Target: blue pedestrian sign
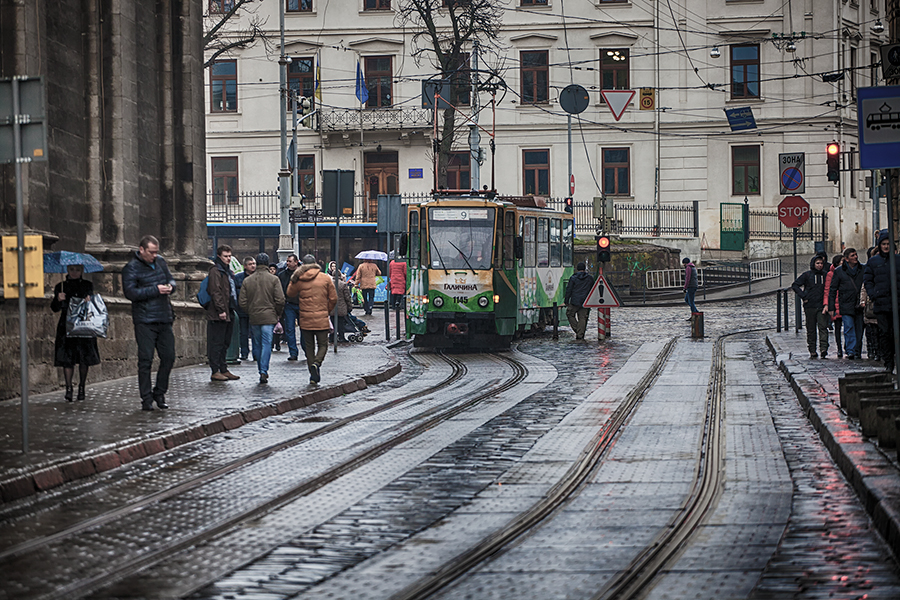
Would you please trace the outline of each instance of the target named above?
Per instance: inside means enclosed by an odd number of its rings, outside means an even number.
[[[858,88],[858,122],[860,149],[860,168],[865,170],[900,168],[900,86]]]
[[[779,154],[779,168],[780,190],[780,195],[793,195],[805,193],[805,153],[785,153]]]

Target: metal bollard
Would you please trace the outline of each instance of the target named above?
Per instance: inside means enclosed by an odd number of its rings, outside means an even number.
[[[704,338],[704,312],[696,312],[691,314],[691,338]]]
[[[781,321],[782,317],[782,306],[781,302],[782,290],[777,290],[776,293],[776,332],[779,333],[782,331]]]
[[[400,340],[401,332],[401,320],[400,313],[401,311],[399,306],[395,308],[395,320],[396,340]]]
[[[789,328],[789,317],[788,313],[789,309],[789,301],[788,297],[790,289],[785,289],[784,292],[783,306],[784,308],[783,312],[784,314],[784,329],[786,332]]]
[[[385,300],[384,305],[384,311],[385,333],[385,337],[386,341],[390,341],[391,338],[390,333],[390,304],[388,300]]]
[[[559,337],[559,324],[558,307],[557,302],[553,302],[553,339],[558,341]]]

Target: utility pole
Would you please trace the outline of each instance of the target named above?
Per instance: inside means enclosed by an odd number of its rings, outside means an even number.
[[[293,251],[293,245],[292,226],[289,219],[290,201],[289,179],[291,172],[288,167],[286,122],[287,112],[287,67],[291,62],[291,58],[285,55],[285,2],[279,2],[280,34],[279,81],[280,108],[279,112],[281,163],[279,174],[280,202],[280,223],[278,255],[279,261],[285,260]]]
[[[481,158],[480,139],[480,133],[478,129],[478,85],[479,79],[478,70],[479,66],[478,59],[479,45],[477,39],[473,43],[471,62],[472,63],[471,94],[470,103],[472,111],[472,122],[469,127],[470,129],[469,137],[470,155],[470,188],[474,190],[481,190],[480,175],[480,162]]]

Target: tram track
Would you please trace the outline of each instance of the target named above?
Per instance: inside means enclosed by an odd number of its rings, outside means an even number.
[[[579,457],[560,480],[550,490],[543,499],[518,516],[504,527],[484,539],[478,544],[447,562],[427,577],[421,579],[392,596],[390,600],[410,600],[428,597],[443,589],[481,563],[495,555],[522,535],[533,529],[567,502],[599,465],[620,430],[655,381],[675,346],[676,341],[673,337],[658,355],[652,365],[638,383],[613,412],[608,420],[582,451]]]
[[[394,408],[407,402],[433,394],[453,384],[466,374],[466,366],[459,361],[439,354],[439,356],[451,365],[451,372],[447,377],[433,385],[419,391],[405,395],[372,408],[334,421],[316,429],[265,447],[200,475],[165,489],[133,500],[125,505],[90,518],[52,534],[27,541],[0,551],[0,564],[5,560],[95,527],[108,523],[152,505],[191,491],[219,478],[287,449],[315,438],[338,430],[351,424]]]
[[[527,376],[527,369],[515,359],[493,354],[494,359],[507,363],[513,373],[503,381],[471,396],[467,394],[450,402],[430,407],[379,432],[387,439],[359,452],[323,472],[308,478],[249,508],[210,522],[200,530],[145,549],[131,557],[116,561],[101,571],[72,581],[38,597],[55,598],[83,596],[107,587],[178,552],[197,545],[278,509],[298,498],[316,491],[331,482],[374,460],[398,445],[468,410],[480,402],[515,386]],[[454,357],[441,355],[441,359],[451,364],[451,374],[435,385],[339,420],[312,431],[260,450],[193,479],[154,494],[143,497],[128,505],[83,521],[56,533],[6,549],[0,556],[0,565],[33,552],[105,525],[114,524],[117,520],[202,486],[289,448],[409,402],[435,393],[451,386],[467,373],[466,364]]]
[[[594,600],[640,598],[656,580],[660,573],[676,561],[681,551],[714,508],[724,487],[725,342],[727,337],[770,329],[760,328],[739,331],[720,336],[714,343],[710,368],[705,419],[699,444],[697,469],[688,496],[667,525],[604,589],[594,596]],[[500,555],[520,537],[532,531],[570,500],[578,491],[590,475],[599,469],[607,450],[642,399],[648,392],[672,351],[675,342],[673,338],[658,356],[654,364],[582,452],[578,459],[542,500],[476,545],[433,570],[430,574],[391,596],[391,600],[408,600],[426,598],[439,593],[486,561]]]

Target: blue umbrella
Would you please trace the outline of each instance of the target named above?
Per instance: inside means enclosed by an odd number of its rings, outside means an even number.
[[[90,273],[99,272],[104,270],[102,265],[96,258],[89,254],[83,253],[64,251],[44,253],[43,262],[43,269],[45,273],[66,273],[68,265],[83,265],[85,273]]]

